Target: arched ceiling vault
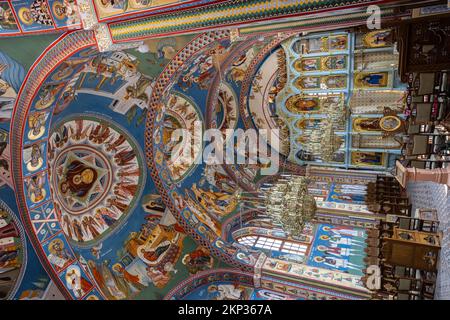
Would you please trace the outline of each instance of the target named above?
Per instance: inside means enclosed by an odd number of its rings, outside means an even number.
[[[16,99],[12,121],[10,139],[14,187],[21,216],[29,236],[44,266],[64,295],[70,299],[86,298],[86,294],[79,297],[68,289],[66,279],[68,270],[78,270],[86,279],[88,291],[98,298],[109,298],[97,279],[86,271],[88,263],[84,258],[89,250],[94,252],[103,238],[91,231],[92,239],[77,239],[76,235],[67,235],[61,213],[60,202],[56,202],[60,186],[54,178],[58,163],[67,177],[67,166],[79,166],[86,172],[96,171],[100,175],[84,179],[109,181],[105,168],[112,164],[119,167],[138,156],[122,146],[133,148],[133,139],[120,138],[130,133],[144,153],[149,177],[146,182],[141,181],[145,189],[151,184],[161,196],[164,206],[174,219],[165,232],[174,234],[182,230],[223,262],[246,273],[261,276],[261,266],[266,259],[265,255],[228,241],[227,234],[222,234],[221,224],[232,221],[239,214],[236,194],[243,191],[251,191],[272,178],[247,179],[249,168],[234,166],[224,166],[214,169],[217,176],[227,176],[231,186],[227,186],[229,194],[204,188],[206,167],[193,165],[177,173],[163,159],[161,136],[167,122],[189,124],[187,117],[182,111],[184,106],[193,118],[205,120],[205,128],[222,128],[217,115],[217,109],[226,110],[226,100],[233,104],[226,124],[231,127],[260,128],[249,109],[249,96],[254,88],[253,80],[268,57],[275,61],[283,41],[320,25],[321,21],[308,21],[301,27],[279,35],[277,31],[260,30],[265,36],[235,35],[228,30],[211,31],[197,35],[175,54],[159,75],[152,79],[139,72],[132,54],[122,52],[98,53],[98,31],[72,31],[63,35],[43,52],[30,69]],[[62,125],[70,116],[74,127],[80,124],[78,117],[82,118],[80,131],[87,130],[82,124],[88,124],[91,136],[95,126],[99,128],[94,138],[98,149],[105,149],[117,142],[117,146],[109,159],[101,154],[95,159],[83,156],[79,148],[70,154],[55,147],[54,140],[60,137],[56,124]],[[27,137],[31,117],[40,112],[45,112],[46,132],[38,138],[44,156],[39,171],[25,170],[24,151],[32,145]],[[117,33],[125,23],[119,22],[117,29],[112,28],[112,43],[124,42],[162,34],[148,29],[141,33],[135,29],[139,23],[150,24],[160,16],[151,16],[144,21],[132,20],[123,33]],[[82,104],[82,99],[72,101],[56,112],[53,104],[56,96],[76,84],[80,94],[87,94],[93,101]],[[146,122],[142,133],[130,124],[120,126],[130,114],[119,107],[124,100],[132,100],[141,105],[139,123]],[[71,258],[70,263],[58,269],[50,260],[49,243],[55,239],[64,244]],[[36,232],[36,209],[47,205],[52,206],[48,233],[44,237]],[[198,203],[207,195],[214,197],[225,197],[228,202],[219,209],[227,213],[222,216],[210,214]],[[325,28],[350,27],[364,24],[367,15],[357,11],[350,22],[345,22],[340,18],[331,19]],[[336,286],[336,291],[347,297],[365,297],[368,293],[350,281]],[[304,167],[289,161],[282,154],[282,169],[304,174]],[[99,186],[83,181],[86,185],[84,193],[78,196],[78,200],[88,195],[102,203],[101,197],[95,198],[93,190]],[[123,220],[129,222],[137,215],[126,211],[139,205],[128,203],[128,209],[115,202],[118,209],[125,213]],[[316,280],[299,275],[296,280],[313,290],[319,290]],[[107,130],[118,140],[100,141],[100,133]],[[60,163],[50,156],[55,149],[66,156]],[[80,81],[95,82],[97,87],[81,87]],[[247,62],[245,70],[232,70],[243,61]],[[371,2],[354,0],[350,5],[359,6]],[[89,104],[99,103],[105,108],[99,111]],[[272,80],[280,76],[274,70],[270,76]],[[113,112],[120,113],[119,121],[114,120]],[[142,209],[146,212],[139,192],[137,192]],[[234,5],[245,5],[244,1],[234,1]],[[118,261],[115,271],[123,272]],[[276,82],[267,81],[266,90]],[[133,226],[138,229],[141,220],[135,221]],[[195,186],[195,190],[186,191],[188,185]],[[108,89],[99,90],[108,81]],[[131,86],[125,79],[134,78]],[[114,97],[115,92],[121,92],[121,97]],[[122,232],[117,223],[115,232]],[[81,74],[87,67],[89,75]],[[262,102],[269,95],[263,93]],[[36,189],[42,199],[37,200]],[[139,255],[134,247],[133,254]],[[111,59],[115,64],[107,64]],[[101,79],[100,75],[109,74]]]

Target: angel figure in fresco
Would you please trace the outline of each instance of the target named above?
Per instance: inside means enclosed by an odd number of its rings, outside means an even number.
[[[63,215],[62,218],[62,224],[65,228],[65,234],[67,234],[68,238],[71,239],[73,238],[72,227],[72,222],[69,217],[68,215]]]
[[[140,169],[137,167],[133,165],[119,169],[118,174],[119,177],[123,179],[129,177],[136,177],[140,176]]]
[[[75,129],[71,135],[70,138],[75,140],[77,141],[85,139],[88,136],[87,133],[90,127],[84,127],[84,120],[82,119],[76,119],[75,122]]]
[[[82,225],[80,224],[79,220],[75,218],[72,222],[72,226],[77,240],[79,242],[84,242],[84,234],[82,229]]]
[[[30,200],[34,203],[38,203],[44,199],[46,195],[46,191],[43,187],[45,182],[45,179],[43,175],[36,175],[29,179],[27,183],[28,189],[28,196]]]
[[[135,151],[132,149],[128,149],[130,150],[124,150],[118,153],[114,156],[114,159],[117,165],[122,166],[124,166],[128,164],[136,157]]]
[[[92,129],[89,135],[89,140],[93,142],[93,143],[100,144],[104,143],[109,137],[111,134],[109,126],[105,124],[101,123],[100,123],[93,129]]]
[[[115,138],[112,137],[107,143],[106,141],[106,151],[110,152],[112,151],[117,152],[117,148],[121,146],[122,144],[126,142],[126,139],[124,135],[120,134],[119,137],[114,140],[114,142],[111,141]]]
[[[98,245],[92,247],[90,251],[93,257],[94,256],[97,260],[100,259],[101,254],[101,250],[103,246],[103,243],[99,243]]]
[[[91,216],[84,216],[82,219],[82,226],[85,231],[86,234],[90,233],[93,239],[97,238],[100,234],[100,232],[96,229],[100,227],[100,226],[95,219]]]
[[[112,197],[114,198],[109,198],[107,199],[107,203],[109,207],[114,207],[118,209],[122,213],[126,211],[128,207],[128,205],[120,201],[119,201],[117,197]]]
[[[114,194],[119,197],[125,198],[125,199],[133,197],[137,192],[139,187],[135,184],[121,182],[114,186]]]

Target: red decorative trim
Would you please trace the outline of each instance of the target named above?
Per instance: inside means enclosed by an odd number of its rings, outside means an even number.
[[[368,5],[374,5],[392,2],[398,2],[398,0],[381,0],[377,1],[363,3],[337,7],[314,10],[313,12],[309,11],[305,11],[288,14],[281,16],[256,19],[249,21],[243,21],[217,25],[213,25],[205,27],[188,29],[188,30],[163,33],[150,35],[148,36],[132,37],[120,40],[115,40],[113,37],[109,26],[119,23],[123,21],[116,21],[107,24],[110,31],[113,43],[127,42],[132,41],[170,36],[180,34],[184,34],[197,33],[203,31],[209,31],[223,29],[226,27],[238,26],[243,27],[260,22],[280,20],[280,23],[287,18],[297,17],[314,14],[318,14],[326,12],[331,12],[335,11],[366,7]],[[125,21],[131,23],[134,21],[145,19],[145,17],[135,17],[137,18],[128,19]],[[312,28],[317,28],[317,26]]]
[[[179,11],[184,11],[201,7],[204,7],[222,2],[226,2],[230,0],[216,0],[209,3],[195,5],[183,8],[178,8],[181,4],[186,5],[184,4],[194,3],[199,0],[193,0],[175,3],[173,4],[163,5],[156,7],[151,7],[147,9],[140,10],[136,10],[131,12],[120,14],[115,15],[105,18],[101,18],[97,10],[97,6],[94,2],[94,0],[92,0],[92,4],[94,8],[97,19],[100,22],[108,22],[120,20],[126,17],[140,15],[146,13],[146,16],[152,16],[163,15],[174,12]],[[165,8],[173,8],[173,10],[166,10],[162,12],[154,14],[151,13]]]
[[[13,116],[11,120],[10,137],[10,145],[14,177],[13,181],[14,185],[16,200],[20,214],[21,220],[39,259],[46,271],[63,294],[68,299],[73,299],[57,273],[50,264],[37,236],[34,232],[33,226],[29,215],[29,211],[25,197],[24,185],[22,167],[22,139],[26,125],[26,120],[31,104],[39,91],[40,87],[46,80],[49,75],[67,58],[79,51],[94,45],[94,40],[93,33],[89,32],[83,32],[85,37],[86,43],[81,43],[74,41],[73,47],[68,47],[61,53],[62,57],[52,66],[45,65],[42,71],[37,67],[44,59],[50,51],[60,45],[64,45],[63,41],[77,34],[74,30],[61,36],[47,48],[44,51],[33,64],[29,70],[18,93],[14,108]],[[37,80],[30,78],[36,74]],[[95,288],[95,282],[87,275],[92,282]],[[28,86],[32,88],[25,88]]]

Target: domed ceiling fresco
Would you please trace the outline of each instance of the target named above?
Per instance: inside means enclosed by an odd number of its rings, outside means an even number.
[[[2,238],[1,271],[13,274],[7,285],[1,284],[0,297],[31,298],[40,294],[39,281],[54,284],[66,299],[101,299],[362,299],[371,296],[362,281],[367,263],[367,242],[370,237],[363,222],[350,226],[337,225],[327,220],[307,224],[299,236],[292,236],[258,215],[258,207],[242,201],[285,171],[305,176],[307,164],[326,165],[344,168],[383,169],[395,162],[396,146],[381,150],[355,147],[352,132],[377,131],[376,112],[367,117],[350,118],[352,91],[363,95],[389,91],[392,101],[401,101],[404,89],[395,71],[398,58],[389,40],[390,30],[369,33],[341,27],[335,30],[304,33],[297,31],[237,35],[226,29],[142,41],[138,47],[100,53],[93,31],[68,32],[60,36],[36,36],[28,43],[46,42],[46,51],[14,56],[11,47],[20,40],[10,39],[0,42],[0,138],[4,146],[1,183],[2,198],[0,227]],[[228,129],[276,130],[281,144],[275,145],[268,136],[264,141],[265,148],[279,155],[279,175],[265,175],[263,171],[273,164],[270,157],[255,164],[226,164],[206,163],[202,157],[206,142],[202,138],[202,130],[219,129],[225,141],[229,141]],[[334,179],[318,178],[314,183],[318,208],[332,207],[337,211],[351,207],[362,215],[370,215],[364,203],[365,191],[359,194],[337,174]],[[135,1],[114,2],[95,0],[100,21],[147,9],[164,9],[174,5],[190,6],[192,1]],[[332,121],[341,143],[329,161],[306,147],[306,141],[316,139],[315,131],[324,121]],[[328,247],[334,245],[339,252],[348,252],[346,260],[330,260]],[[360,70],[357,59],[367,49],[371,65]],[[25,256],[31,250],[36,271],[30,273]],[[23,275],[33,277],[34,286],[24,286]],[[174,138],[174,133],[181,129],[190,134]],[[365,181],[370,178],[356,177],[352,181]],[[5,233],[11,242],[3,243]]]

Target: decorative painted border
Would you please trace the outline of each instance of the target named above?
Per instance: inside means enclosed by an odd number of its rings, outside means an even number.
[[[279,1],[263,0],[232,0],[230,1],[196,9],[192,9],[173,13],[140,18],[136,18],[121,22],[113,22],[108,25],[114,43],[145,38],[171,35],[190,32],[197,32],[219,28],[261,22],[268,22],[277,19],[307,15],[313,13],[321,13],[338,10],[343,10],[367,6],[369,4],[380,4],[396,1],[394,0],[294,0]]]
[[[202,237],[187,223],[182,215],[182,210],[177,209],[172,202],[156,167],[155,157],[153,149],[153,134],[156,115],[156,111],[160,109],[161,100],[167,91],[171,83],[172,78],[177,74],[182,66],[191,56],[200,51],[205,47],[219,40],[226,39],[229,37],[229,31],[223,30],[221,31],[215,31],[199,35],[184,47],[165,68],[160,75],[155,84],[151,99],[150,99],[146,122],[145,133],[145,151],[147,158],[147,163],[154,183],[162,199],[166,206],[174,215],[177,220],[186,232],[199,244],[209,249],[212,254],[231,266],[247,271],[252,271],[252,267],[243,263],[238,261],[228,254],[213,246],[213,242],[208,241]]]
[[[16,99],[13,116],[11,121],[10,138],[11,153],[14,188],[16,192],[16,200],[22,221],[36,253],[44,268],[65,298],[69,299],[73,299],[61,279],[50,264],[39,240],[37,236],[34,232],[26,201],[22,171],[22,140],[26,126],[26,119],[32,102],[39,91],[40,87],[50,74],[67,58],[81,50],[96,45],[94,36],[92,32],[82,31],[66,33],[49,46],[39,57],[32,66],[28,72]],[[95,282],[91,280],[93,287],[85,296],[96,290]],[[58,236],[61,233],[56,233],[52,237]],[[49,241],[48,238],[43,241]]]

